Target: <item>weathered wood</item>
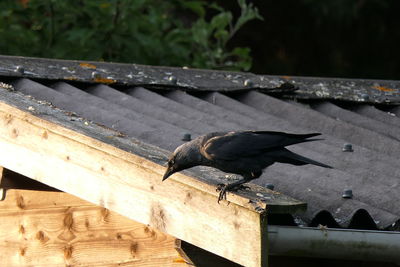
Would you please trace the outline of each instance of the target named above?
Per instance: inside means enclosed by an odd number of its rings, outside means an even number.
[[[178,88],[190,91],[219,91],[223,92],[257,90],[267,93],[278,93],[290,98],[307,99],[331,99],[369,103],[390,104],[400,105],[400,81],[386,80],[329,78],[262,75],[257,75],[247,72],[235,72],[152,66],[130,64],[63,60],[7,56],[0,56],[0,75],[16,77],[21,77],[71,81],[125,85],[130,86],[143,86],[164,89]]]
[[[125,266],[188,266],[175,249],[175,238],[110,211],[104,208],[96,206],[71,195],[60,192],[50,192],[27,190],[16,190],[10,189],[7,194],[7,198],[0,204],[0,250],[2,266]]]
[[[246,266],[265,266],[265,235],[260,226],[267,213],[273,211],[274,207],[279,211],[292,212],[304,209],[305,204],[294,200],[288,202],[278,194],[273,194],[269,190],[260,188],[264,196],[250,199],[237,194],[228,194],[229,202],[217,203],[217,193],[214,185],[208,184],[179,172],[167,182],[161,183],[161,177],[166,168],[158,164],[164,162],[166,154],[157,148],[142,144],[138,145],[134,141],[122,137],[110,130],[75,118],[70,122],[68,115],[45,104],[40,104],[21,94],[0,89],[0,152],[0,165],[56,188],[117,212],[143,224],[147,224],[157,229],[228,259]]]
[[[283,76],[279,77],[273,76],[262,76],[268,80],[274,79],[278,84],[289,83],[296,87],[298,90],[293,94],[287,95],[285,97],[303,99],[328,99],[366,103],[379,104],[389,104],[400,105],[400,81],[390,80],[357,79],[332,78]]]
[[[116,84],[134,86],[144,86],[162,89],[169,88],[181,88],[187,90],[195,90],[208,91],[212,90],[225,91],[247,90],[250,88],[261,88],[270,92],[292,92],[295,88],[287,83],[281,83],[277,84],[252,73],[208,70],[168,67],[151,66],[132,64],[80,61],[48,59],[10,56],[0,56],[0,75],[33,78],[47,79],[60,81],[61,80],[94,83]]]

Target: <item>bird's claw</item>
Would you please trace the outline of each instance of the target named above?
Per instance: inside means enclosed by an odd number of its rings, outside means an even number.
[[[246,190],[244,189],[249,189],[250,187],[243,185],[244,184],[234,186],[232,187],[231,185],[227,184],[218,184],[216,190],[218,193],[219,191],[218,203],[222,200],[226,200],[226,195],[228,191],[231,191],[236,190],[234,191],[241,189]]]
[[[218,185],[216,189],[217,192],[219,192],[218,203],[218,205],[221,200],[226,200],[227,185],[225,184],[218,184]]]

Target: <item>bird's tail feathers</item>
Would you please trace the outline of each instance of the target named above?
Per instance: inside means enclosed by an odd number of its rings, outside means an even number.
[[[322,138],[310,138],[313,137],[321,135],[321,133],[312,133],[308,134],[285,134],[290,138],[294,138],[286,144],[284,145],[287,146],[288,146],[301,143],[316,141],[325,140]]]
[[[300,134],[296,134],[280,132],[272,131],[251,131],[252,133],[261,134],[273,135],[284,136],[288,138],[299,139],[305,139],[321,135],[321,133],[316,133]]]
[[[308,134],[293,134],[293,135],[301,137],[305,139],[312,137],[321,135],[321,133],[312,133]]]
[[[333,167],[323,163],[313,160],[295,153],[285,149],[286,151],[285,155],[278,161],[284,163],[288,163],[296,165],[303,165],[310,164],[326,168],[330,168],[332,169]]]
[[[317,141],[326,140],[322,138],[311,138],[313,139],[308,139],[302,140],[302,142],[306,142]]]

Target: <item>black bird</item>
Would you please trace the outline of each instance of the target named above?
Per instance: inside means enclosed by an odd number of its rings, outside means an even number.
[[[306,142],[320,140],[322,139],[308,139],[320,135],[320,133],[300,134],[292,134],[280,132],[266,131],[243,131],[237,132],[233,131],[231,132],[214,132],[199,137],[176,148],[169,159],[167,169],[163,177],[163,181],[176,172],[196,166],[200,165],[213,167],[225,172],[243,175],[243,179],[230,184],[219,185],[217,189],[220,192],[218,202],[226,197],[226,192],[235,190],[241,187],[243,183],[248,182],[261,176],[263,169],[277,162],[298,165],[302,165],[311,164],[327,168],[332,168],[332,167],[294,153],[285,148],[285,146]]]

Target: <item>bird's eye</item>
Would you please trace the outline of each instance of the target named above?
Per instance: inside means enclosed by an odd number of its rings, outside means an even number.
[[[173,166],[175,162],[174,161],[172,158],[168,163],[168,166]]]

